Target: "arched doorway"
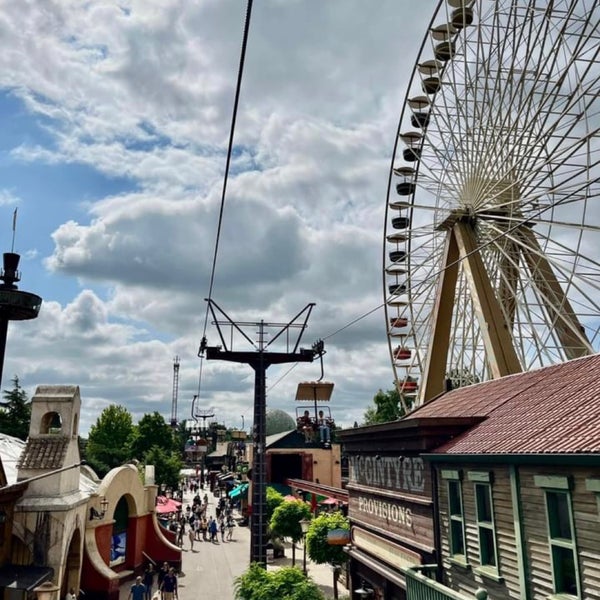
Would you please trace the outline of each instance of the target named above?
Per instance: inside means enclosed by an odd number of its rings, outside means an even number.
[[[118,502],[113,515],[114,521],[111,540],[110,559],[109,567],[114,567],[125,563],[127,552],[127,534],[129,518],[129,507],[127,499],[124,495]]]
[[[67,592],[70,588],[79,589],[79,580],[81,568],[81,558],[82,550],[81,535],[80,530],[76,528],[71,539],[67,553],[64,577],[63,578],[61,588],[61,598],[64,598]]]

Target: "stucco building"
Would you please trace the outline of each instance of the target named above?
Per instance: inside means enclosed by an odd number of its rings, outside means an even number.
[[[145,485],[135,465],[126,465],[113,469],[101,482],[88,467],[81,465],[78,444],[78,429],[81,404],[79,388],[75,386],[39,386],[32,399],[32,412],[29,436],[25,443],[3,436],[1,442],[6,451],[1,454],[5,466],[0,477],[0,515],[6,515],[0,529],[2,533],[0,551],[0,589],[5,599],[18,600],[42,582],[51,581],[59,586],[61,598],[70,587],[82,590],[90,600],[97,598],[117,598],[121,581],[132,576],[150,561],[160,562],[167,560],[178,566],[181,561],[181,551],[166,538],[157,522],[154,510],[157,488],[154,484],[152,469],[147,469]]]

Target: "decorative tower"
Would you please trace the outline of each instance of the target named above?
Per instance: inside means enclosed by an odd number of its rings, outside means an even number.
[[[15,284],[20,280],[20,274],[18,270],[20,255],[12,252],[3,254],[3,268],[0,272],[0,307],[0,385],[1,387],[7,336],[8,322],[12,320],[29,320],[37,317],[42,303],[42,298],[34,294],[19,290]]]

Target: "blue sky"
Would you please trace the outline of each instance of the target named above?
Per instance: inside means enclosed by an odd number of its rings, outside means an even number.
[[[31,395],[38,384],[80,384],[83,402],[82,429],[85,433],[104,407],[114,402],[128,406],[135,418],[155,410],[170,415],[173,356],[181,356],[179,410],[181,418],[189,417],[191,398],[197,392],[200,366],[196,353],[202,335],[245,7],[239,0],[60,3],[49,7],[7,0],[1,2],[0,38],[5,47],[0,63],[0,236],[3,251],[10,251],[13,210],[18,208],[15,250],[21,254],[22,289],[40,294],[45,302],[37,321],[10,324],[3,388],[15,373]],[[317,304],[304,339],[306,346],[381,303],[380,265],[386,181],[405,73],[413,66],[402,59],[424,34],[432,2],[416,9],[412,3],[387,0],[372,8],[359,1],[334,0],[325,4],[271,0],[254,6],[213,298],[235,319],[287,321],[311,301]],[[337,421],[349,424],[359,419],[378,388],[393,385],[382,314],[375,314],[329,342],[325,374],[337,384]],[[243,413],[250,422],[253,375],[245,366],[203,362],[202,405],[219,407],[218,419],[235,425]],[[318,377],[318,365],[300,365],[269,393],[269,406],[294,412],[293,398],[298,381]],[[414,40],[396,33],[408,19],[415,24]],[[287,368],[269,371],[270,382],[277,381]],[[368,350],[357,364],[352,359],[359,348]],[[209,341],[217,342],[216,332],[209,330]]]
[[[126,405],[136,419],[156,410],[170,417],[173,356],[180,356],[179,417],[189,418],[192,398],[199,390],[200,361],[196,355],[203,331],[246,4],[244,0],[150,0],[35,2],[0,0],[0,239],[3,252],[10,250],[13,209],[19,208],[15,250],[21,253],[22,289],[40,294],[45,300],[38,320],[10,325],[2,387],[16,374],[30,395],[40,383],[80,385],[83,405],[81,424],[84,434],[108,404]],[[236,320],[286,322],[310,302],[316,303],[304,340],[305,346],[326,337],[325,378],[336,383],[331,411],[342,426],[361,420],[378,389],[392,389],[394,379],[383,312],[382,265],[388,177],[400,113],[406,94],[423,94],[417,78],[409,91],[411,73],[428,28],[437,2],[338,0],[262,0],[254,5],[212,298]],[[238,426],[242,415],[251,420],[254,379],[250,367],[215,361],[203,361],[200,406],[215,407],[219,421]],[[288,367],[272,367],[268,374],[268,406],[293,412],[296,384],[320,377],[317,363]],[[582,252],[596,256],[596,236],[583,236]],[[210,345],[220,343],[213,326],[206,331]],[[568,249],[568,232],[556,240]],[[590,154],[597,152],[595,139],[590,141]],[[343,326],[368,313],[347,330]]]

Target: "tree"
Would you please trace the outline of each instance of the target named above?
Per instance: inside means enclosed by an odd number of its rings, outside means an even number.
[[[276,508],[281,505],[284,501],[284,496],[271,486],[267,486],[266,491],[266,515],[267,521],[270,521],[273,514]]]
[[[397,387],[385,392],[380,389],[373,399],[374,406],[368,407],[363,416],[364,425],[370,425],[378,423],[382,423],[399,419],[406,414]],[[413,400],[404,396],[404,404],[410,408]]]
[[[286,567],[272,571],[267,571],[257,563],[252,563],[246,572],[236,578],[234,583],[236,600],[325,600],[325,597],[318,587],[316,583],[304,576],[301,570],[293,567]]]
[[[144,455],[143,460],[144,464],[149,465],[154,465],[155,469],[155,481],[160,484],[164,484],[174,490],[178,489],[180,473],[183,466],[183,462],[179,454],[173,451],[168,452],[158,446],[154,446]]]
[[[175,439],[171,428],[166,422],[163,416],[156,411],[151,414],[145,414],[134,429],[132,439],[130,446],[131,448],[130,453],[132,457],[141,460],[150,449],[154,447],[158,447],[170,453],[176,449]]]
[[[311,560],[318,564],[330,563],[333,566],[342,565],[347,561],[348,556],[341,545],[332,545],[328,543],[328,533],[333,530],[343,529],[349,531],[350,527],[349,521],[341,512],[337,511],[332,513],[324,513],[315,518],[312,522],[306,535],[306,541],[308,554]],[[334,568],[333,573],[333,580],[334,598],[338,598],[337,589],[337,581],[339,574],[339,570]]]
[[[0,432],[23,440],[27,440],[31,417],[31,402],[29,402],[26,392],[19,386],[19,378],[15,375],[12,380],[13,385],[13,389],[3,391],[3,397],[4,401],[1,405],[0,412]]]
[[[121,465],[131,457],[129,448],[133,433],[132,417],[128,410],[122,406],[111,405],[103,410],[95,425],[91,426],[86,449],[87,459],[101,478],[113,468]]]
[[[292,542],[292,566],[295,566],[295,545],[302,537],[302,530],[300,524],[300,520],[310,518],[311,514],[310,507],[300,499],[295,501],[286,501],[279,505],[274,511],[270,521],[270,526],[272,534],[283,538],[290,538]]]

